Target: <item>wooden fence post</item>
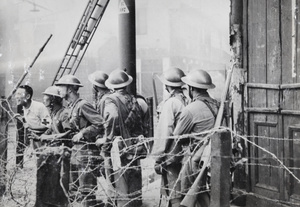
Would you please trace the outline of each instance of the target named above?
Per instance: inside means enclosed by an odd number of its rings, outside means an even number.
[[[8,114],[5,109],[6,109],[7,104],[6,102],[2,102],[1,104],[0,102],[0,200],[5,192],[6,186],[6,171],[7,153],[7,128]]]
[[[225,131],[215,134],[211,139],[211,202],[210,207],[230,207],[230,200],[231,180],[230,171],[231,149],[231,135],[229,131]]]

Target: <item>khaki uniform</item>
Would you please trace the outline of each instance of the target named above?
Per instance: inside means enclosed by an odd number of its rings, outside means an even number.
[[[109,90],[108,92],[101,95],[98,95],[96,103],[96,109],[101,116],[103,114],[104,106],[106,105],[104,105],[106,97],[108,97],[110,94]]]
[[[104,113],[103,114],[105,121],[105,133],[106,143],[102,149],[105,154],[105,159],[106,177],[109,184],[110,188],[108,193],[112,202],[116,203],[118,207],[124,206],[133,207],[137,207],[142,205],[141,195],[142,185],[142,177],[139,157],[137,157],[130,152],[121,153],[121,150],[125,148],[125,145],[132,147],[134,152],[135,147],[128,138],[132,137],[136,137],[143,134],[142,119],[142,111],[135,98],[124,90],[119,90],[107,97],[105,101]]]
[[[68,194],[69,187],[70,151],[66,147],[70,146],[71,140],[66,136],[59,139],[60,140],[47,141],[43,142],[47,145],[43,149],[37,161],[37,181],[36,198],[36,202],[35,206],[42,207],[58,206],[62,207],[64,206],[68,206]],[[67,122],[68,114],[67,110],[63,107],[52,111],[51,113],[52,123],[50,127],[44,134],[49,135],[62,133],[66,131],[64,127],[68,125]]]
[[[181,90],[175,90],[171,95],[161,106],[161,111],[158,123],[158,127],[155,140],[152,154],[157,155],[156,162],[157,164],[161,164],[163,167],[161,189],[161,193],[169,197],[170,201],[170,206],[179,206],[179,202],[175,202],[182,196],[179,194],[180,190],[180,182],[178,182],[178,178],[181,167],[181,157],[177,155],[182,151],[179,145],[177,149],[174,149],[175,143],[173,139],[168,139],[168,137],[173,135],[173,132],[178,122],[181,113],[186,104],[186,99]]]
[[[92,206],[96,204],[96,199],[95,192],[97,189],[97,176],[95,172],[95,168],[94,164],[95,160],[99,155],[99,151],[95,144],[97,134],[103,134],[103,120],[100,114],[94,109],[92,105],[85,100],[78,98],[75,102],[70,105],[70,110],[69,121],[71,129],[75,134],[79,132],[83,133],[83,139],[78,143],[73,143],[72,149],[71,160],[71,177],[70,192],[72,197],[78,201],[76,202],[81,202],[82,206]]]
[[[210,98],[208,93],[205,93],[200,96],[194,97],[191,103],[185,107],[181,114],[180,118],[176,127],[174,131],[174,135],[190,134],[195,133],[200,133],[213,128],[215,121],[215,116],[218,110],[218,103],[214,99]],[[184,160],[185,165],[182,169],[181,176],[181,192],[186,194],[190,188],[198,174],[200,170],[199,165],[200,157],[192,157],[192,159],[188,159],[188,157],[185,157]],[[209,206],[209,193],[201,193],[198,197],[198,203],[203,207]],[[190,146],[196,146],[198,141],[194,140],[186,139],[188,140],[181,140],[181,142],[190,143]],[[200,190],[206,190],[206,174],[202,180]],[[197,154],[201,154],[204,148],[200,147]]]

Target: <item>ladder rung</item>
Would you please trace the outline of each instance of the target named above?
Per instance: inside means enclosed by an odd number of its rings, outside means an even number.
[[[97,21],[99,19],[92,17],[89,18],[93,20],[93,21]]]
[[[73,57],[77,57],[79,55],[69,54],[64,55],[66,56]]]
[[[60,67],[60,69],[71,70],[73,68],[67,67]]]

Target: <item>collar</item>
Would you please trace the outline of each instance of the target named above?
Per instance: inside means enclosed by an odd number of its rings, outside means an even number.
[[[97,99],[100,100],[101,100],[104,95],[107,95],[111,92],[108,90],[102,92],[100,92],[102,93],[98,92],[98,96]]]
[[[196,95],[197,96],[193,97],[192,102],[196,101],[197,100],[210,99],[211,98],[206,90],[205,92],[196,94]]]
[[[50,115],[51,117],[55,116],[58,112],[59,111],[64,107],[62,106],[55,106],[57,107],[53,107],[50,112]]]
[[[183,93],[181,89],[173,89],[170,93],[170,97],[173,97],[177,95],[183,95]]]
[[[78,97],[77,99],[69,104],[68,107],[72,108],[82,99]]]
[[[29,112],[33,106],[35,101],[33,100],[31,100],[31,103],[29,107],[27,109],[24,105],[23,107],[23,111],[28,111]]]
[[[124,94],[128,94],[127,90],[125,89],[118,89],[120,90],[115,90],[114,93],[118,93],[124,95]]]

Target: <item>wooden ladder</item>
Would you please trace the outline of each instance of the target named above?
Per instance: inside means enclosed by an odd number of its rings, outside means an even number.
[[[75,74],[88,47],[99,24],[110,0],[89,0],[78,26],[75,32],[66,52],[58,70],[52,83],[53,86],[63,75],[68,74]]]

